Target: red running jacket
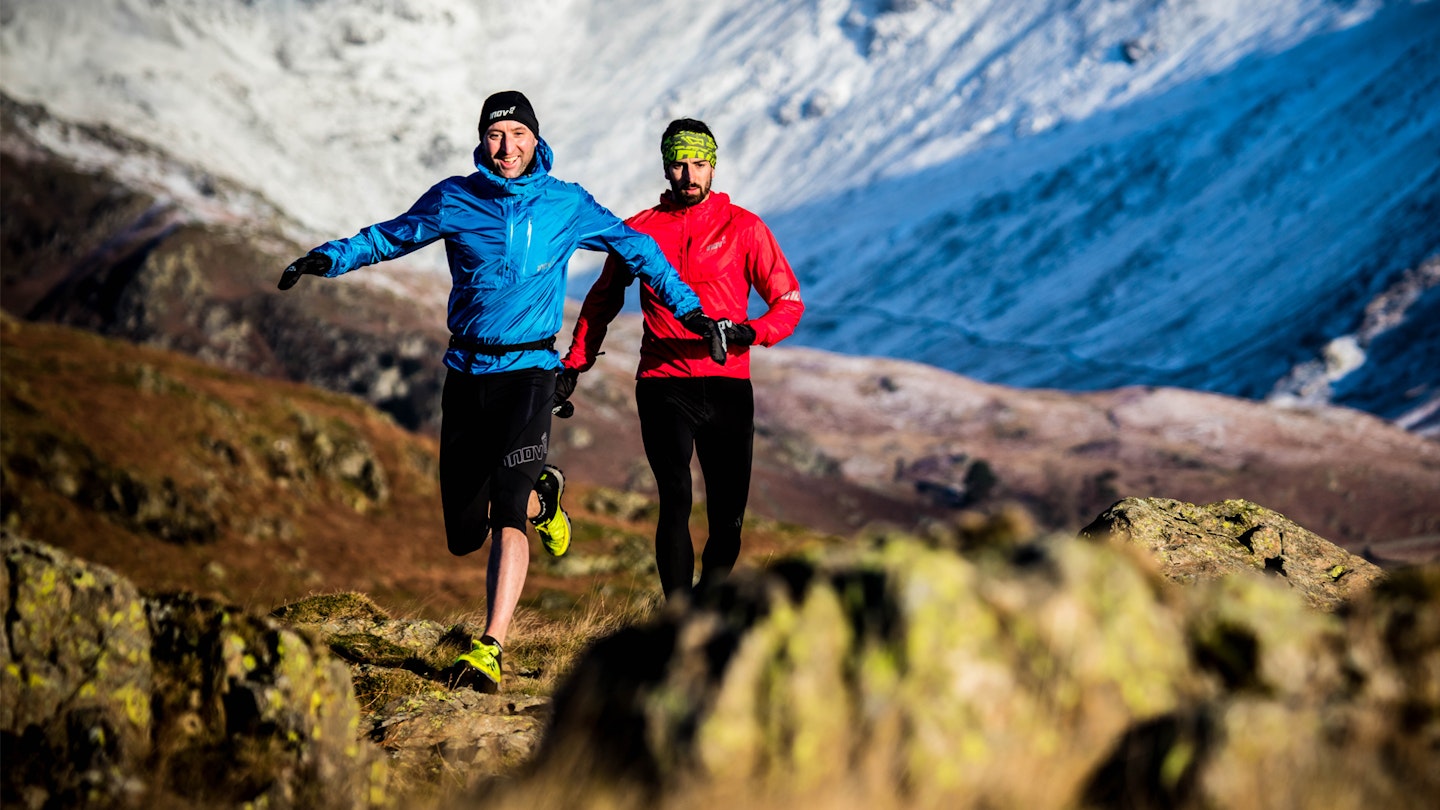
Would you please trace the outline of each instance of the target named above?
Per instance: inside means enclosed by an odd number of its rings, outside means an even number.
[[[728,194],[712,191],[705,201],[693,207],[674,206],[667,191],[656,207],[639,212],[625,222],[636,230],[653,237],[686,284],[699,296],[704,312],[713,319],[749,323],[756,331],[756,345],[773,345],[792,334],[804,310],[796,277],[770,230],[757,215],[731,203]],[[730,346],[725,366],[711,361],[704,342],[679,323],[648,284],[642,284],[641,301],[645,325],[637,377],[749,377],[749,346]],[[625,291],[633,279],[623,263],[612,256],[585,298],[563,366],[583,371],[592,367],[611,322],[623,307]],[[748,319],[747,307],[752,287],[769,306],[765,314],[753,320]]]

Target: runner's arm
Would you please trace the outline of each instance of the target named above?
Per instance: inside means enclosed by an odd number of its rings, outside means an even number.
[[[444,182],[433,187],[414,203],[408,211],[393,219],[366,227],[350,238],[330,241],[312,250],[331,258],[331,266],[324,276],[335,277],[361,267],[400,257],[427,245],[444,236],[441,214]]]
[[[582,234],[586,234],[578,244],[582,248],[605,251],[623,261],[629,272],[641,279],[655,291],[661,301],[677,318],[701,308],[700,300],[693,290],[684,282],[653,239],[623,223],[612,213],[587,195]]]
[[[746,256],[746,271],[748,280],[768,306],[767,313],[747,322],[756,332],[755,344],[766,346],[773,345],[790,336],[798,325],[804,310],[798,280],[769,228],[757,217],[750,231],[751,244]]]

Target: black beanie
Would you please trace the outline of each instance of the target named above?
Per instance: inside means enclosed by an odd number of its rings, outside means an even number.
[[[478,129],[482,140],[487,129],[496,122],[506,120],[513,120],[525,125],[538,140],[540,136],[538,122],[530,102],[521,92],[512,90],[499,92],[490,95],[484,103]]]

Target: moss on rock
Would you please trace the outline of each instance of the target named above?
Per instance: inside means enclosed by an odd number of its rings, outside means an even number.
[[[354,592],[338,592],[336,593],[315,595],[277,608],[270,613],[273,617],[291,625],[323,625],[359,622],[364,623],[382,623],[390,619],[389,614],[380,608],[366,595]]]

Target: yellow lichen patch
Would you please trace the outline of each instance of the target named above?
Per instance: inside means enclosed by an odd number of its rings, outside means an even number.
[[[122,705],[126,719],[139,730],[148,730],[152,721],[150,693],[133,684],[125,684],[115,689],[113,696]]]
[[[39,595],[43,598],[47,598],[55,594],[58,582],[59,572],[54,568],[47,568],[42,571],[38,589]]]
[[[730,661],[710,712],[697,731],[696,748],[701,762],[706,771],[721,780],[745,779],[756,775],[762,761],[762,748],[765,737],[763,726],[768,707],[761,696],[766,667],[783,641],[782,635],[773,623],[766,622],[759,625],[746,634]]]
[[[255,667],[246,667],[245,659],[250,655],[247,650],[247,642],[240,634],[232,632],[224,638],[222,653],[226,664],[226,668],[230,673],[243,676]]]
[[[850,704],[843,678],[852,643],[850,628],[835,592],[830,587],[816,587],[811,589],[795,616],[796,620],[785,641],[783,652],[785,667],[777,673],[785,700],[778,708],[786,720],[790,760],[789,775],[775,774],[794,786],[804,789],[817,787],[847,761],[850,747],[846,742],[853,725],[849,710]]]

